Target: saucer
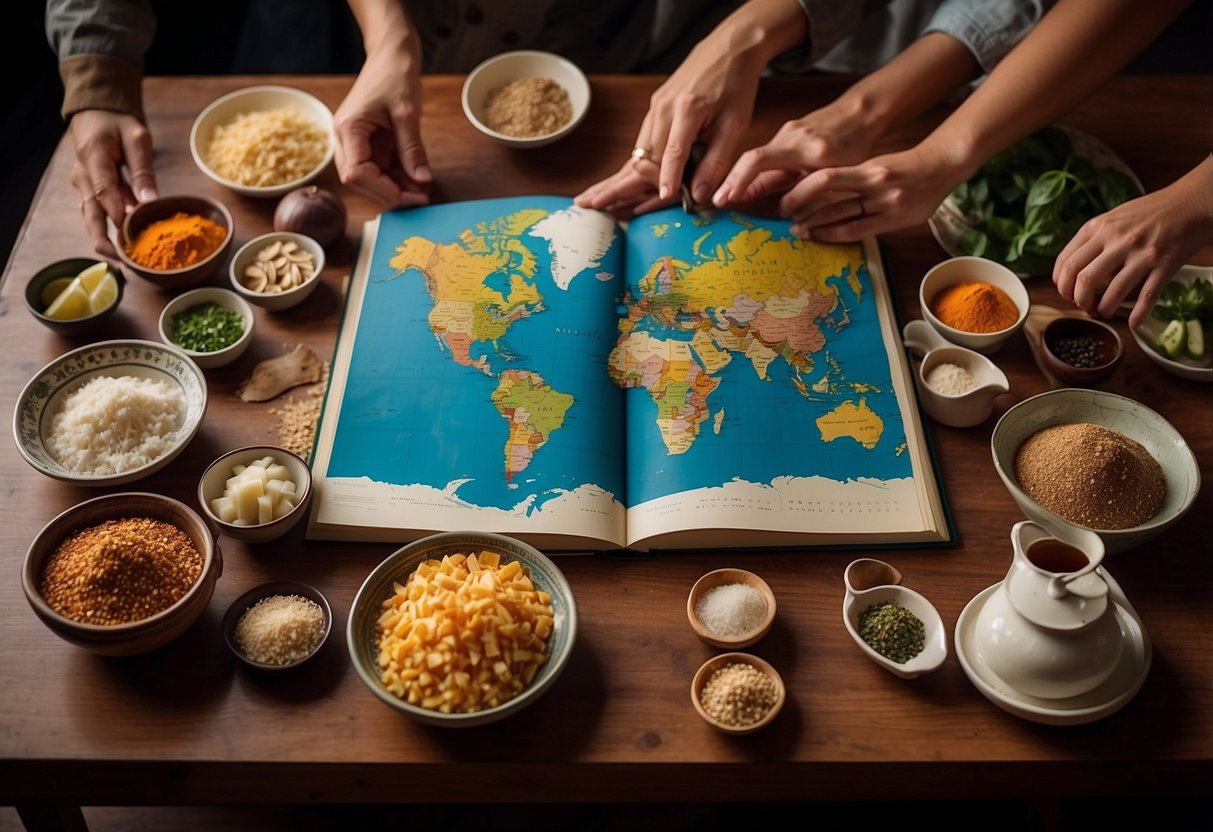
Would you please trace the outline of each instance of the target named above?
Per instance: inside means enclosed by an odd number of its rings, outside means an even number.
[[[987,599],[1001,586],[1001,581],[981,592],[968,603],[957,620],[955,631],[955,649],[965,674],[984,696],[1003,710],[1030,721],[1053,725],[1076,725],[1090,723],[1111,715],[1130,701],[1142,686],[1150,668],[1152,653],[1151,641],[1139,617],[1115,581],[1101,568],[1100,573],[1109,586],[1109,596],[1114,602],[1114,612],[1126,639],[1120,660],[1110,677],[1094,690],[1077,696],[1058,699],[1047,699],[1024,694],[1009,686],[986,665],[976,649],[975,623],[978,614]]]

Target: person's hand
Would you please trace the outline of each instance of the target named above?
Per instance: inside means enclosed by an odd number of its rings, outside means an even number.
[[[134,116],[102,110],[83,110],[72,115],[69,130],[76,153],[70,180],[80,197],[80,205],[85,228],[96,253],[110,259],[117,259],[117,250],[108,235],[107,218],[120,228],[127,210],[139,202],[155,198],[157,193],[153,162],[152,137],[146,126]]]
[[[336,137],[335,160],[341,183],[390,207],[401,207],[428,204],[432,177],[420,131],[421,96],[420,73],[420,56],[407,49],[382,48],[369,55],[349,92],[335,113],[334,130]]]
[[[1084,224],[1054,261],[1053,280],[1060,294],[1090,314],[1111,317],[1136,286],[1141,287],[1129,317],[1129,326],[1134,329],[1146,319],[1168,281],[1202,244],[1213,242],[1213,155],[1193,171],[1170,186],[1122,204]]]
[[[695,170],[690,190],[696,205],[705,203],[727,173],[742,135],[750,124],[760,76],[765,62],[750,52],[724,50],[711,36],[700,43],[672,75],[655,92],[636,138],[635,151],[618,172],[575,197],[577,206],[605,210],[622,217],[652,210],[677,199],[683,173],[695,141],[702,140],[707,147]]]
[[[940,149],[925,141],[911,149],[875,157],[857,166],[822,168],[807,174],[781,198],[778,206],[781,215],[794,219],[791,231],[798,236],[825,242],[854,242],[871,235],[900,229],[925,221],[959,181],[968,175]],[[765,171],[808,170],[813,160],[805,148],[788,147],[779,156],[759,155],[740,172],[735,168],[725,181],[726,196],[751,194],[751,184]]]

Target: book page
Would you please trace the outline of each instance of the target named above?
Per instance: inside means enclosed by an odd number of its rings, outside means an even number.
[[[915,541],[948,536],[929,454],[926,450],[888,293],[874,246],[814,244],[791,236],[789,222],[723,213],[708,221],[673,209],[639,217],[629,224],[627,244],[629,303],[610,362],[613,378],[627,389],[629,547],[644,549],[662,535],[662,546],[763,544],[765,538],[808,545],[873,539]],[[717,533],[729,529],[743,532],[731,537]]]
[[[519,197],[390,211],[369,225],[357,269],[352,276],[313,463],[316,486],[307,536],[312,539],[407,541],[435,531],[476,529],[589,548],[619,548],[624,540],[622,394],[602,370],[615,333],[621,287],[619,230],[609,215],[578,209],[565,197]]]

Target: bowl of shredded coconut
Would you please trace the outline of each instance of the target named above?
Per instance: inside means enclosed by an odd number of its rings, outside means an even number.
[[[297,667],[316,655],[327,639],[331,630],[332,614],[328,601],[318,589],[305,583],[291,580],[276,580],[255,586],[236,599],[227,610],[222,625],[225,641],[235,656],[247,665],[260,670],[285,670]]]
[[[509,146],[517,148],[535,148],[548,145],[569,134],[581,123],[589,109],[591,94],[588,78],[575,64],[556,54],[531,50],[518,50],[497,55],[481,63],[468,74],[462,90],[462,106],[470,122],[483,133]]]
[[[195,120],[190,135],[191,153],[199,169],[212,180],[242,195],[253,197],[278,197],[315,179],[332,161],[335,149],[332,112],[321,100],[299,89],[275,85],[259,85],[236,90],[221,97],[204,109]]]
[[[197,433],[207,406],[207,387],[203,371],[180,350],[155,342],[139,340],[116,340],[95,343],[66,353],[42,368],[28,381],[18,397],[13,416],[14,441],[24,461],[48,477],[87,486],[110,486],[132,482],[158,471],[175,459]]]

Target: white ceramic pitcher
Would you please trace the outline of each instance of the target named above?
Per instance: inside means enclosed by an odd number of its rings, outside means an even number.
[[[1108,586],[1098,570],[1105,552],[1099,535],[1083,529],[1067,531],[1065,541],[1031,520],[1017,523],[1012,529],[1013,559],[1006,578],[984,604],[976,620],[976,647],[981,658],[1004,682],[1024,694],[1051,699],[1074,697],[1095,689],[1112,674],[1120,658],[1124,640],[1113,602],[1108,597]]]

